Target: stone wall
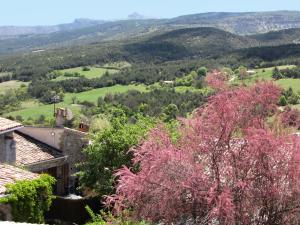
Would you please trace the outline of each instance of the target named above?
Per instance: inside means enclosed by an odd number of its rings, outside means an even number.
[[[10,132],[0,135],[0,163],[14,164],[16,160],[16,143],[13,137],[13,132]]]
[[[4,155],[6,155],[5,144],[4,134],[3,134],[1,135],[0,136],[0,163],[5,163],[6,156]]]
[[[64,132],[62,136],[61,135],[60,149],[62,150],[63,154],[64,155],[68,156],[68,161],[70,168],[70,174],[73,174],[77,172],[76,167],[76,165],[84,160],[83,149],[87,144],[89,140],[85,139],[87,134],[76,130],[65,128],[64,127]]]

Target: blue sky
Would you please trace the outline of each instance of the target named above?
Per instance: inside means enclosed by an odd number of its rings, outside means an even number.
[[[126,18],[130,13],[137,12],[147,16],[159,18],[168,18],[188,14],[205,12],[218,11],[234,12],[239,11],[259,11],[282,10],[300,10],[300,0],[224,0],[1,0],[0,25],[47,25],[70,22],[77,18],[106,19],[115,19]]]

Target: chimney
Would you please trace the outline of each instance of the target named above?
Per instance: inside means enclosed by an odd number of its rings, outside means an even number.
[[[64,126],[66,122],[66,110],[62,108],[57,108],[56,111],[56,127],[64,127]]]
[[[88,127],[90,126],[82,122],[79,124],[79,126],[78,130],[85,133],[89,132],[90,127]]]

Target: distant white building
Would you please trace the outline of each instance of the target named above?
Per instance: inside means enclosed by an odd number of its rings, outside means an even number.
[[[257,71],[251,70],[247,70],[247,74],[250,75],[254,75],[256,72]]]

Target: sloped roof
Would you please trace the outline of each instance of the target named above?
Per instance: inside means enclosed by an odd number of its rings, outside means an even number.
[[[30,137],[19,132],[15,132],[14,137],[15,142],[16,140],[16,164],[20,166],[28,165],[53,159],[58,158],[63,156],[61,152],[60,152],[56,149]]]
[[[14,130],[22,127],[22,124],[19,123],[2,117],[0,117],[0,133],[2,133],[6,131]]]
[[[4,164],[0,164],[0,194],[6,193],[5,192],[6,188],[4,187],[8,184],[11,184],[17,181],[22,180],[31,180],[35,179],[39,177],[39,175],[13,166]]]

